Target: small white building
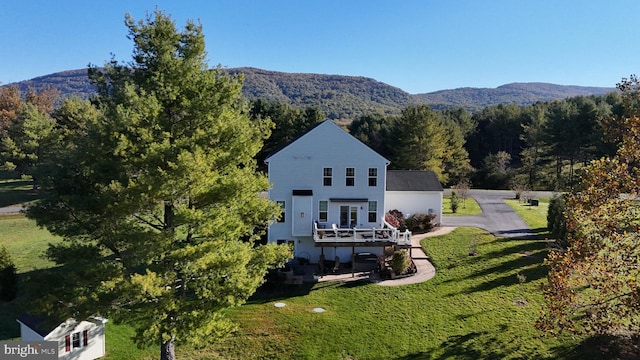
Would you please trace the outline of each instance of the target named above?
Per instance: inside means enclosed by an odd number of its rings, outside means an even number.
[[[295,256],[305,258],[314,263],[322,257],[332,260],[336,257],[349,262],[355,251],[378,253],[383,246],[411,247],[410,232],[401,232],[384,221],[385,212],[396,208],[406,214],[432,211],[440,222],[442,211],[442,188],[432,171],[399,172],[386,171],[390,162],[331,121],[323,121],[287,145],[267,157],[270,186],[268,197],[282,206],[283,216],[268,229],[268,242],[287,243],[293,247]]]
[[[20,329],[22,341],[58,341],[58,358],[66,360],[90,360],[100,358],[104,356],[106,352],[105,345],[105,325],[107,319],[97,317],[93,317],[79,322],[73,319],[62,322],[51,322],[49,318],[29,315],[22,315],[16,320],[20,325]]]
[[[401,210],[406,217],[412,214],[435,214],[434,223],[439,224],[442,220],[443,188],[436,175],[433,171],[399,170],[389,170],[387,174],[385,212],[396,209]]]

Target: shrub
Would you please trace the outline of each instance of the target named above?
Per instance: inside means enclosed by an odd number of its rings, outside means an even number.
[[[555,239],[557,244],[562,248],[566,248],[568,245],[567,237],[568,233],[566,225],[566,220],[564,215],[566,203],[565,202],[565,195],[554,195],[550,201],[547,216],[547,226],[551,237]]]
[[[0,246],[0,301],[11,301],[17,296],[18,286],[17,270],[10,257],[8,251],[5,246]]]
[[[402,231],[406,230],[406,226],[404,216],[402,212],[396,209],[392,210],[391,210],[386,214],[385,215],[385,221],[392,226],[401,231]]]
[[[408,270],[411,265],[411,259],[409,254],[406,249],[401,249],[394,252],[392,260],[390,261],[390,265],[393,271],[397,274],[403,274]]]
[[[456,192],[452,190],[451,195],[451,201],[450,203],[451,209],[453,213],[457,213],[457,210],[459,206],[459,202],[460,200]]]
[[[415,214],[405,219],[406,228],[412,232],[426,232],[430,231],[433,227],[433,220],[437,216],[434,214],[430,214],[418,213],[420,214]]]

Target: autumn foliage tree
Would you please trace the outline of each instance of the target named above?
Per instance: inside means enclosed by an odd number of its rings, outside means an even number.
[[[638,202],[640,195],[640,81],[635,76],[624,80],[617,86],[624,96],[625,112],[623,116],[616,116],[603,120],[607,134],[619,146],[615,156],[593,161],[583,170],[581,187],[567,197],[565,213],[568,236],[566,249],[552,250],[546,262],[549,267],[548,282],[544,291],[546,309],[538,324],[539,328],[554,333],[564,331],[592,335],[640,335],[640,220],[640,209]]]

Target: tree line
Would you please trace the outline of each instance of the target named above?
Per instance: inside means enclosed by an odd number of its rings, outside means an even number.
[[[613,154],[616,145],[607,139],[602,119],[622,114],[622,99],[619,93],[614,92],[601,96],[582,96],[522,106],[512,104],[489,106],[473,114],[462,108],[435,110],[426,105],[408,105],[399,115],[374,113],[360,117],[344,125],[346,130],[361,141],[391,161],[390,168],[397,169],[433,170],[445,185],[450,186],[462,180],[469,181],[477,188],[505,189],[518,188],[533,190],[564,190],[572,188],[579,182],[581,171],[589,161]],[[22,94],[17,87],[2,87],[0,91],[0,163],[3,169],[31,175],[37,180],[37,163],[47,157],[47,152],[55,148],[51,145],[61,140],[53,128],[76,127],[82,124],[62,124],[72,118],[70,114],[86,100],[72,99],[56,107],[59,93],[52,88]],[[259,169],[266,170],[263,161],[269,153],[291,141],[317,123],[327,119],[319,107],[297,108],[284,103],[257,99],[246,102],[243,110],[254,122],[268,120],[270,133],[256,157]]]
[[[621,93],[614,92],[601,96],[581,96],[524,106],[506,105],[489,106],[473,114],[462,108],[455,109],[435,110],[425,105],[409,105],[398,115],[371,114],[363,116],[345,125],[346,131],[391,161],[390,169],[433,170],[445,185],[451,186],[461,181],[470,181],[475,188],[546,190],[566,190],[578,185],[583,167],[592,160],[614,154],[616,146],[607,136],[606,119],[621,115],[623,107]],[[324,118],[318,108],[297,109],[285,104],[254,99],[251,103],[251,116],[261,118],[266,117],[272,120],[275,127],[271,137],[266,140],[261,156],[287,143]]]

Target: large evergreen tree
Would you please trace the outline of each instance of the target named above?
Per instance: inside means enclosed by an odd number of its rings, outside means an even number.
[[[27,213],[55,234],[63,236],[66,241],[49,249],[48,256],[65,267],[64,278],[41,302],[60,315],[80,317],[98,313],[131,323],[137,329],[136,341],[161,345],[161,359],[173,359],[175,343],[205,344],[227,334],[234,326],[222,315],[225,308],[243,303],[261,284],[268,269],[283,263],[291,252],[286,246],[255,245],[259,231],[280,212],[277,206],[259,194],[268,188],[268,179],[256,173],[255,157],[268,133],[265,123],[251,121],[241,107],[241,78],[228,76],[221,69],[208,69],[201,25],[188,21],[183,31],[178,31],[169,16],[158,10],[138,23],[127,14],[126,19],[130,39],[134,42],[133,61],[122,65],[113,60],[103,70],[93,67],[88,73],[98,89],[94,112],[81,103],[68,103],[65,109],[57,113],[67,142],[49,168],[49,175],[43,185],[46,197]]]
[[[403,110],[402,115],[396,118],[391,122],[388,137],[390,152],[391,167],[395,169],[424,170],[430,170],[435,172],[441,182],[446,183],[452,180],[460,180],[469,169],[468,154],[463,148],[464,142],[463,134],[458,125],[435,112],[425,105],[410,106]]]

